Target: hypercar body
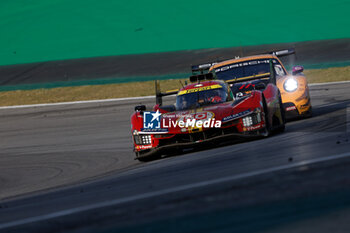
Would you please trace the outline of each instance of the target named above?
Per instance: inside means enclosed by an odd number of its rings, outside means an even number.
[[[135,111],[131,117],[131,128],[134,150],[137,159],[142,160],[149,160],[176,149],[183,149],[187,147],[192,147],[217,140],[223,141],[235,137],[268,136],[271,132],[276,131],[280,132],[284,130],[285,124],[280,94],[274,80],[270,77],[270,73],[264,75],[258,78],[254,77],[247,86],[247,82],[227,82],[220,80],[212,80],[213,76],[212,73],[194,76],[190,77],[193,83],[187,85],[175,92],[169,92],[161,93],[159,89],[159,82],[156,86],[156,104],[149,113],[144,105],[136,106]],[[168,95],[176,93],[176,103],[173,105],[162,106],[162,96]],[[232,91],[230,84],[234,86],[236,91]]]
[[[280,90],[283,105],[287,119],[298,117],[308,117],[312,115],[312,109],[308,84],[304,75],[302,74],[303,70],[303,66],[297,66],[293,67],[292,74],[288,73],[286,69],[277,56],[283,56],[290,55],[295,53],[294,49],[289,49],[276,52],[272,52],[272,54],[266,54],[232,59],[220,62],[216,62],[202,65],[202,68],[209,68],[209,72],[214,72],[217,78],[227,81],[238,79],[242,80],[254,76],[264,75],[265,73],[269,72],[269,61],[272,60],[275,71],[277,88]],[[200,70],[198,66],[193,66],[192,71]]]

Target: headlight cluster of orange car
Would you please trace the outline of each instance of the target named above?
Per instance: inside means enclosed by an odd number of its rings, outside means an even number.
[[[288,92],[294,92],[296,89],[297,91],[298,85],[297,79],[296,81],[294,78],[288,78],[284,83],[284,89]]]

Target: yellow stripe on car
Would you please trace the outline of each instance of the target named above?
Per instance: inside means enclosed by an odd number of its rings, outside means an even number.
[[[169,90],[165,91],[165,93],[176,92],[180,89],[172,89],[174,90]]]
[[[214,84],[216,85],[207,86],[198,88],[183,90],[178,93],[178,95],[181,95],[193,93],[203,91],[215,89],[222,88],[222,86],[218,84]]]
[[[269,75],[271,74],[269,73],[265,73],[261,74],[257,74],[252,76],[248,76],[235,79],[227,80],[225,81],[227,82],[236,81],[248,79],[258,77]]]

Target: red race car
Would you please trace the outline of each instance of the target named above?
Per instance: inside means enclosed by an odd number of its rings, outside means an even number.
[[[274,131],[283,131],[285,126],[284,113],[282,106],[280,93],[276,85],[274,74],[267,73],[265,76],[253,77],[249,80],[245,79],[243,82],[238,80],[228,83],[221,80],[213,80],[213,73],[191,76],[190,80],[192,83],[176,91],[161,93],[159,89],[159,82],[157,82],[156,89],[156,104],[152,111],[146,111],[146,107],[142,105],[135,107],[135,112],[131,117],[131,124],[134,149],[137,159],[144,161],[157,158],[159,156],[175,149],[183,149],[216,140],[232,140],[233,137],[267,136]],[[176,94],[176,102],[174,105],[162,106],[162,96]],[[236,88],[229,88],[232,84]]]

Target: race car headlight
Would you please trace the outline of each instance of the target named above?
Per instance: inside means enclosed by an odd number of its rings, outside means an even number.
[[[243,120],[243,125],[244,127],[248,127],[252,125],[253,125],[253,120],[251,116],[246,116],[248,117],[244,117]]]
[[[145,145],[151,144],[151,135],[142,135],[142,143]]]
[[[256,109],[255,108],[255,113],[245,117],[242,120],[244,128],[245,127],[249,127],[253,125],[255,125],[261,122],[261,112]]]
[[[139,145],[147,145],[152,144],[152,140],[151,135],[134,135],[134,139],[136,144]]]
[[[291,78],[287,79],[284,83],[284,88],[287,92],[291,92],[295,91],[298,87],[298,83],[295,79]]]

